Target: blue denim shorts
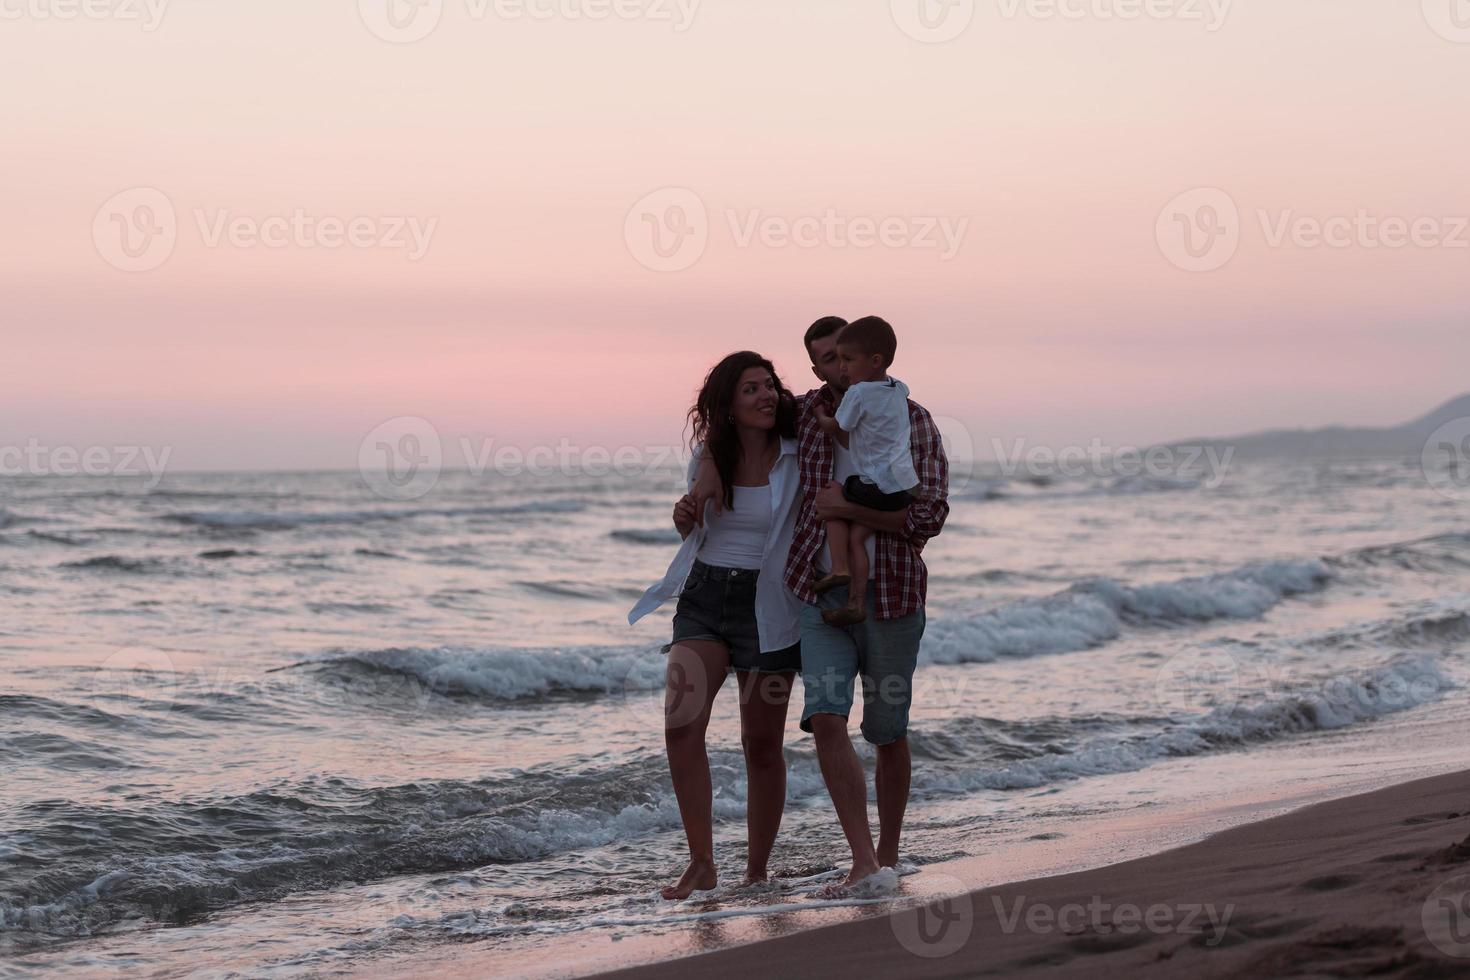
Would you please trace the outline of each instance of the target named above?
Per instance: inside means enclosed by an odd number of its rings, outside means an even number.
[[[756,585],[760,571],[712,566],[696,561],[680,595],[673,620],[672,642],[665,649],[665,653],[677,643],[693,640],[719,641],[729,649],[732,669],[762,673],[796,672],[801,670],[801,643],[779,651],[762,654],[755,610]]]
[[[874,588],[869,582],[867,598],[868,619],[851,627],[833,627],[823,622],[821,610],[845,605],[848,588],[839,585],[821,597],[818,605],[805,605],[801,613],[801,656],[805,701],[801,724],[802,731],[812,732],[811,719],[815,714],[834,714],[848,719],[853,706],[855,681],[862,677],[863,717],[861,728],[864,738],[874,745],[887,745],[907,735],[913,688],[912,680],[926,620],[923,609],[897,620],[877,621]]]

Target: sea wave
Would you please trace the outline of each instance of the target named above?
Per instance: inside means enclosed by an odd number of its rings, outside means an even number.
[[[1033,748],[1032,756],[993,767],[975,766],[968,761],[915,767],[914,784],[917,795],[1036,788],[1069,779],[1136,771],[1164,758],[1200,755],[1312,732],[1340,729],[1429,703],[1462,686],[1434,656],[1401,655],[1383,664],[1361,671],[1321,677],[1279,690],[1242,688],[1233,699],[1202,714],[1174,720],[1160,728],[1091,738],[1071,748],[1059,748],[1055,738]],[[928,752],[927,737],[922,731],[912,736],[917,754]]]
[[[25,883],[12,878],[0,893],[0,930],[38,944],[51,937],[94,934],[122,920],[176,921],[245,902],[279,899],[285,894],[407,874],[432,874],[534,860],[643,838],[680,827],[679,813],[661,753],[646,751],[612,764],[586,768],[542,767],[492,779],[425,781],[386,787],[360,787],[338,778],[279,786],[228,799],[152,803],[133,808],[46,801],[19,807],[27,851],[44,870]],[[950,720],[931,732],[917,725],[911,737],[923,764],[914,768],[914,799],[962,796],[982,790],[1016,790],[1141,769],[1167,758],[1198,755],[1353,725],[1431,702],[1458,685],[1432,657],[1403,656],[1376,667],[1238,701],[1194,716],[1049,718],[1004,722],[979,718]],[[715,818],[734,823],[745,815],[746,779],[738,750],[711,750]],[[819,799],[825,791],[809,740],[788,747],[790,800]],[[106,838],[77,828],[106,826]]]
[[[931,621],[921,646],[920,661],[935,664],[986,663],[1001,657],[1019,657],[1087,650],[1115,638],[1128,626],[1161,628],[1222,618],[1255,618],[1288,597],[1323,588],[1332,576],[1320,561],[1262,563],[1222,574],[1133,587],[1108,579],[1089,580],[1047,598],[1019,600],[975,617]],[[360,651],[337,651],[293,664],[290,669],[333,670],[351,669],[405,675],[425,692],[497,700],[514,700],[572,693],[604,694],[655,689],[663,684],[664,661],[654,644],[619,646],[549,647],[401,647]]]
[[[1267,562],[1248,565],[1228,572],[1147,585],[1128,585],[1106,577],[1084,581],[1052,596],[1014,601],[982,615],[964,618],[938,619],[927,626],[920,660],[943,664],[991,662],[1000,657],[1024,657],[1086,650],[1117,638],[1127,626],[1164,627],[1226,618],[1247,619],[1258,617],[1290,596],[1319,591],[1332,579],[1332,571],[1320,560]]]
[[[677,546],[683,540],[678,532],[672,528],[661,528],[657,529],[622,529],[610,531],[609,537],[615,540],[631,544],[664,546],[669,545]]]
[[[188,526],[219,530],[278,531],[317,525],[349,525],[385,521],[397,521],[428,517],[459,517],[573,513],[583,511],[587,505],[583,501],[562,499],[538,501],[510,505],[449,508],[414,508],[303,512],[211,511],[178,512],[161,515],[158,519]]]
[[[165,562],[152,557],[136,558],[114,555],[104,555],[82,560],[62,563],[60,567],[68,569],[137,574],[155,573],[166,568]]]
[[[294,664],[291,669],[306,669],[324,673],[353,670],[406,676],[427,692],[449,696],[467,696],[498,700],[514,700],[548,695],[580,693],[612,694],[622,691],[649,691],[663,684],[664,662],[655,645],[622,646],[541,648],[466,647],[400,648],[331,653]]]

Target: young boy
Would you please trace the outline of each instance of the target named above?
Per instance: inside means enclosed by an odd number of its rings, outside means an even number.
[[[880,511],[901,511],[913,501],[912,492],[920,483],[912,462],[910,445],[909,388],[887,374],[896,354],[896,337],[890,324],[877,317],[865,317],[844,327],[837,335],[836,346],[843,379],[849,384],[833,417],[817,406],[818,421],[825,433],[849,450],[856,473],[845,482],[844,497],[851,502]],[[870,571],[867,544],[873,529],[831,519],[825,525],[832,566],[828,574],[812,585],[818,595],[847,584],[849,599],[842,607],[823,611],[823,620],[833,626],[850,626],[866,619],[864,598]]]

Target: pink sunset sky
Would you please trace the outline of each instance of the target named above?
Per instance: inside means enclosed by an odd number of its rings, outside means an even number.
[[[6,135],[0,265],[4,296],[0,444],[171,446],[173,468],[352,468],[364,434],[397,415],[429,418],[450,446],[460,434],[511,444],[647,445],[677,442],[693,389],[721,354],[749,347],[771,355],[792,388],[808,386],[800,333],[819,314],[885,315],[901,337],[895,372],[934,413],[962,421],[983,457],[991,439],[1132,444],[1285,425],[1398,424],[1470,389],[1470,237],[1469,18],[1454,19],[1456,1],[1294,0],[1096,0],[963,2],[859,0],[427,0],[386,17],[386,1],[91,0],[93,13],[75,15],[80,0],[0,0],[0,123]],[[1236,250],[1210,272],[1181,269],[1168,207],[1199,187],[1236,206]],[[118,236],[168,219],[137,210],[160,193],[172,211],[172,251],[127,257]],[[703,246],[662,272],[642,234],[657,225],[697,227]],[[262,245],[250,231],[300,212],[315,230]],[[1311,222],[1356,219],[1335,248],[1313,238]],[[637,211],[640,202],[688,201],[687,190],[705,214]],[[420,256],[381,239],[411,240],[407,228],[432,229]],[[1388,248],[1396,221],[1416,240]],[[938,227],[964,230],[950,255]],[[354,218],[361,244],[339,244]]]

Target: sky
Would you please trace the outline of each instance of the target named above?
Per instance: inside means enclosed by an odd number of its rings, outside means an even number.
[[[367,433],[398,418],[426,419],[447,444],[652,446],[678,443],[687,407],[707,368],[733,349],[761,350],[798,391],[810,380],[800,334],[816,316],[882,314],[900,336],[894,374],[986,455],[992,440],[1126,445],[1287,425],[1399,424],[1469,389],[1470,190],[1464,100],[1470,85],[1470,5],[1463,0],[1254,0],[332,0],[0,0],[0,129],[6,134],[0,202],[0,445],[169,447],[174,468],[351,468]]]

